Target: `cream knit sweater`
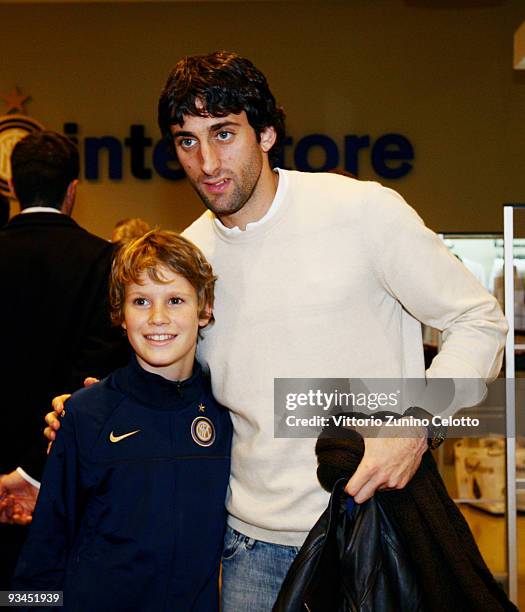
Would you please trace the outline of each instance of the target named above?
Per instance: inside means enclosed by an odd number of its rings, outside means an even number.
[[[420,321],[444,331],[444,344],[426,376],[492,378],[499,372],[506,325],[496,300],[490,296],[397,193],[374,182],[365,182],[331,174],[312,174],[279,170],[282,179],[278,189],[281,205],[269,220],[247,232],[230,233],[219,227],[212,213],[206,212],[183,233],[203,250],[217,274],[215,324],[206,330],[199,346],[199,361],[210,369],[214,396],[231,410],[234,429],[230,491],[227,502],[230,525],[249,536],[269,542],[299,546],[326,505],[327,497],[317,482],[313,439],[274,439],[273,382],[275,377],[332,378],[415,378],[425,376]]]

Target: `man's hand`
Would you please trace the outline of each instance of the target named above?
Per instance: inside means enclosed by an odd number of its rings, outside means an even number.
[[[48,449],[48,453],[51,446],[51,442],[55,440],[56,436],[56,432],[60,427],[60,418],[64,413],[65,402],[71,397],[71,394],[64,394],[53,398],[52,403],[53,410],[45,415],[45,421],[48,426],[44,430],[44,435],[50,442]]]
[[[386,489],[400,489],[405,487],[415,473],[420,464],[422,456],[427,449],[427,438],[425,434],[420,437],[402,438],[365,438],[365,451],[362,459],[356,471],[347,484],[345,490],[347,494],[353,497],[356,503],[362,503],[373,496],[377,490]]]
[[[62,394],[64,395],[56,396],[52,401],[53,411],[46,414],[45,421],[48,426],[44,430],[44,435],[50,442],[47,451],[49,453],[52,443],[56,437],[56,432],[60,427],[60,418],[65,412],[65,403],[71,396],[71,394]],[[84,380],[84,387],[88,387],[99,382],[99,379],[93,377],[89,377]]]
[[[16,470],[8,474],[4,474],[0,476],[0,522],[5,523],[25,525],[32,521],[32,515],[36,502],[38,494],[38,488],[26,481]]]

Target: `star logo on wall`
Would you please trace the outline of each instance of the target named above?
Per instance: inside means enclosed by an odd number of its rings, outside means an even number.
[[[24,105],[31,97],[22,94],[19,88],[15,86],[10,93],[6,95],[0,97],[7,103],[8,109],[7,107],[6,114],[12,112],[20,112],[21,114],[25,114],[25,110]]]

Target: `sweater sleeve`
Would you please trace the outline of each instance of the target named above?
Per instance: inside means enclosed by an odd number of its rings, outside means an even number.
[[[374,186],[367,203],[368,233],[372,243],[375,269],[384,287],[414,318],[443,332],[443,346],[427,371],[427,378],[479,379],[480,382],[494,379],[500,371],[506,334],[509,327],[497,302],[457,258],[451,254],[439,237],[425,226],[420,218],[398,193],[384,187]],[[480,385],[483,389],[480,401],[485,391],[484,382]]]
[[[74,417],[68,405],[68,411],[62,420],[62,425],[47,461],[43,476],[42,483],[28,537],[20,555],[12,588],[19,590],[29,589],[42,590],[63,590],[66,564],[77,531],[78,497],[77,466],[78,464]]]

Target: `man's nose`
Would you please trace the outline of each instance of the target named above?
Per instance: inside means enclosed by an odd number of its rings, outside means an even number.
[[[205,144],[201,144],[201,166],[203,173],[209,176],[216,176],[220,167],[220,160],[215,149],[213,145],[208,143],[203,143]]]

